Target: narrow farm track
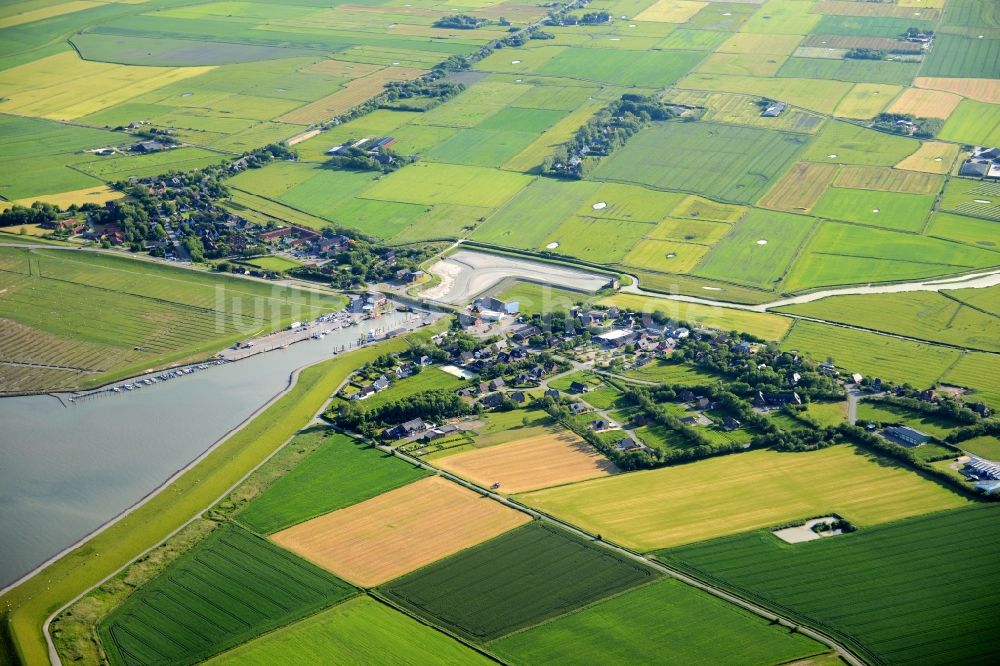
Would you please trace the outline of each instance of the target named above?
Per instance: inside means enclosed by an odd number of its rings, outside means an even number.
[[[849,648],[827,635],[808,626],[799,624],[762,606],[698,579],[649,557],[602,539],[560,519],[531,508],[512,499],[496,493],[400,451],[391,446],[377,445],[380,449],[414,465],[436,474],[513,509],[526,513],[533,518],[547,522],[600,546],[614,551],[620,555],[641,563],[682,582],[697,588],[764,618],[815,640],[831,648],[845,661],[852,666],[864,666],[866,662],[854,654]]]

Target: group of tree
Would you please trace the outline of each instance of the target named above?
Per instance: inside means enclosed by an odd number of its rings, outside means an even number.
[[[411,81],[388,82],[385,87],[385,101],[381,106],[395,110],[425,112],[450,99],[465,90],[465,85],[457,82],[433,79],[419,79]]]
[[[0,227],[43,224],[57,220],[62,214],[60,208],[52,204],[36,201],[28,207],[16,204],[7,209],[0,212]],[[73,212],[78,209],[74,205]]]
[[[340,150],[328,158],[324,166],[333,169],[355,171],[374,171],[382,173],[389,173],[394,171],[414,160],[401,156],[388,148],[380,147],[370,150],[352,145],[358,140],[352,139],[341,146]]]
[[[467,30],[476,29],[490,22],[486,19],[464,14],[457,14],[443,17],[434,22],[433,26],[438,28],[459,29]]]
[[[367,408],[364,401],[349,401],[328,411],[324,416],[340,427],[371,436],[380,428],[394,425],[418,418],[431,422],[437,423],[449,418],[476,413],[480,408],[476,405],[468,403],[451,390],[431,390],[409,396],[371,408]]]
[[[626,94],[600,111],[586,123],[578,129],[572,140],[559,148],[555,153],[543,161],[543,172],[547,175],[581,180],[599,157],[606,156],[622,146],[634,135],[650,122],[668,120],[674,116],[671,106],[652,96]]]
[[[940,119],[916,117],[910,114],[886,113],[880,113],[872,120],[871,128],[889,133],[913,137],[921,139],[930,139],[940,132],[944,121]]]
[[[680,341],[672,356],[675,360],[691,364],[726,378],[735,393],[744,396],[750,396],[757,392],[771,393],[795,390],[803,400],[818,399],[843,399],[843,390],[835,379],[819,371],[815,363],[806,358],[779,350],[776,346],[760,344],[755,353],[738,351],[744,342],[754,339],[744,334],[728,334],[724,343],[717,338],[711,341],[694,336]]]
[[[844,56],[847,59],[872,60],[881,60],[885,58],[885,51],[880,49],[855,47],[848,50]]]

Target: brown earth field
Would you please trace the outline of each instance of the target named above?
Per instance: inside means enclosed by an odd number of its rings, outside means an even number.
[[[809,211],[822,196],[837,173],[838,165],[803,162],[798,162],[792,166],[782,179],[777,182],[759,202],[759,206],[770,209],[794,212]]]
[[[895,169],[900,169],[939,174],[945,174],[949,172],[959,153],[959,146],[949,143],[933,141],[923,143],[916,153],[907,157],[895,165]]]
[[[473,546],[530,521],[530,517],[439,477],[430,477],[341,510],[335,511],[272,535],[273,542],[357,585],[371,587],[396,578],[460,550]]]
[[[402,67],[389,67],[383,70],[350,81],[340,90],[318,100],[294,110],[282,116],[279,121],[292,124],[309,125],[327,120],[347,111],[381,92],[385,84],[391,81],[412,80],[423,74],[424,70]]]
[[[972,99],[989,103],[1000,103],[1000,80],[994,79],[960,78],[934,77],[917,77],[913,84],[918,88],[938,90],[950,92]]]
[[[438,466],[485,487],[500,482],[499,491],[506,493],[522,492],[614,474],[620,471],[615,465],[578,437],[569,433],[557,433],[540,435],[493,447],[458,453],[435,461]]]
[[[842,166],[833,182],[833,186],[846,188],[874,190],[901,193],[928,195],[937,193],[943,185],[943,177],[918,171],[900,170],[886,167],[870,166]]]
[[[887,112],[899,114],[909,114],[917,117],[947,119],[961,100],[961,96],[954,93],[938,90],[914,88],[906,89],[890,106]]]

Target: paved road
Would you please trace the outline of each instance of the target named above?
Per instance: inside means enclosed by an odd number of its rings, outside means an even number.
[[[765,312],[779,307],[807,303],[833,296],[901,293],[921,291],[940,291],[944,290],[985,288],[1000,285],[1000,270],[966,275],[888,284],[856,286],[822,290],[755,305],[736,303],[720,300],[676,294],[667,294],[643,290],[640,286],[637,277],[631,276],[634,283],[621,287],[620,292],[641,295],[646,297],[757,312]]]
[[[860,659],[845,646],[822,633],[804,625],[800,625],[785,617],[778,615],[763,607],[721,589],[708,584],[672,567],[623,547],[598,538],[571,524],[522,504],[508,497],[496,493],[400,451],[393,446],[379,445],[378,448],[397,457],[458,484],[515,510],[523,512],[534,518],[557,526],[591,542],[614,551],[620,555],[639,562],[685,583],[705,591],[728,602],[732,603],[768,620],[798,632],[830,647],[851,666],[864,666],[865,662]]]

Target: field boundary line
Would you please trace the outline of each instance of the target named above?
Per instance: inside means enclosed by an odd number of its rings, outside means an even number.
[[[409,609],[397,604],[381,594],[374,588],[363,588],[368,596],[374,600],[432,629],[444,634],[496,663],[508,665],[509,663],[498,656],[475,644],[463,637],[422,617],[415,614]]]
[[[487,498],[528,514],[532,517],[601,546],[692,586],[703,590],[723,600],[741,607],[759,616],[798,632],[831,648],[852,666],[866,666],[866,662],[858,657],[846,646],[833,637],[802,623],[796,623],[795,619],[784,616],[739,595],[702,581],[660,561],[594,535],[579,527],[524,504],[515,499],[498,494],[403,452],[392,446],[378,445],[381,449],[413,464],[438,473],[445,478],[477,492]]]

